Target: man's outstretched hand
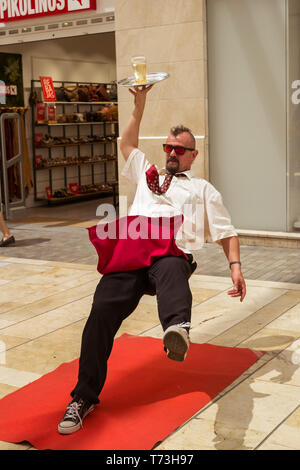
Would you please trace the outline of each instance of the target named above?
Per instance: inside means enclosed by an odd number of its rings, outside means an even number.
[[[144,85],[134,86],[134,89],[129,88],[129,90],[133,95],[135,98],[134,102],[136,106],[140,107],[144,107],[145,106],[146,98],[147,93],[150,91],[153,86],[153,84],[148,86]]]

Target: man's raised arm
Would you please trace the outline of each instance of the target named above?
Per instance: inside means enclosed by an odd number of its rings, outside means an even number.
[[[133,149],[138,147],[138,142],[140,125],[142,118],[146,101],[146,95],[153,85],[148,86],[142,86],[142,88],[137,86],[134,87],[134,90],[130,89],[128,90],[135,96],[134,103],[134,108],[129,120],[122,134],[120,145],[120,149],[126,161]]]

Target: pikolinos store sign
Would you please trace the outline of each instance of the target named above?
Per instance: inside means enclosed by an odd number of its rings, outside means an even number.
[[[90,10],[96,10],[96,0],[0,0],[0,21],[5,23],[11,21],[26,20],[37,17],[43,17],[52,15],[56,15],[79,11]]]

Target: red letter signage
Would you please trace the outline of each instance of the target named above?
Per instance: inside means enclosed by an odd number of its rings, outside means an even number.
[[[96,10],[96,0],[0,0],[0,22],[6,23],[10,21],[27,20],[32,18],[63,14],[72,12],[90,10]]]

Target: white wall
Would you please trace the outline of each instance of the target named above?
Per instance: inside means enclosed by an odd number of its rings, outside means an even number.
[[[289,11],[288,59],[288,88],[287,93],[289,106],[288,137],[288,226],[289,230],[300,230],[300,161],[299,155],[300,135],[300,88],[299,84],[300,78],[300,4],[299,0],[288,0]],[[297,88],[292,88],[292,84],[297,80]]]
[[[233,222],[236,227],[242,229],[286,231],[286,143],[286,81],[285,0],[207,0],[208,23],[208,80],[210,180],[223,195],[225,203],[232,215]]]
[[[116,79],[115,36],[114,32],[84,36],[11,45],[0,47],[0,52],[15,53],[22,54],[24,88],[25,96],[25,106],[28,106],[31,79],[39,79],[39,76],[51,76],[53,80],[80,81],[109,82]],[[31,128],[31,114],[30,109],[26,114],[26,130],[28,146],[32,163]],[[54,187],[58,189],[63,186],[63,168],[53,170],[53,177]],[[44,192],[44,188],[47,184],[47,170],[43,170],[43,175],[39,174],[39,189],[40,195]],[[82,184],[87,184],[91,182],[89,176],[90,168],[85,166],[82,170],[83,177]],[[96,165],[97,179],[101,182],[103,171],[101,165]],[[33,206],[33,189],[26,202],[27,206]],[[76,180],[77,168],[68,168],[68,175],[74,173],[74,180]]]

